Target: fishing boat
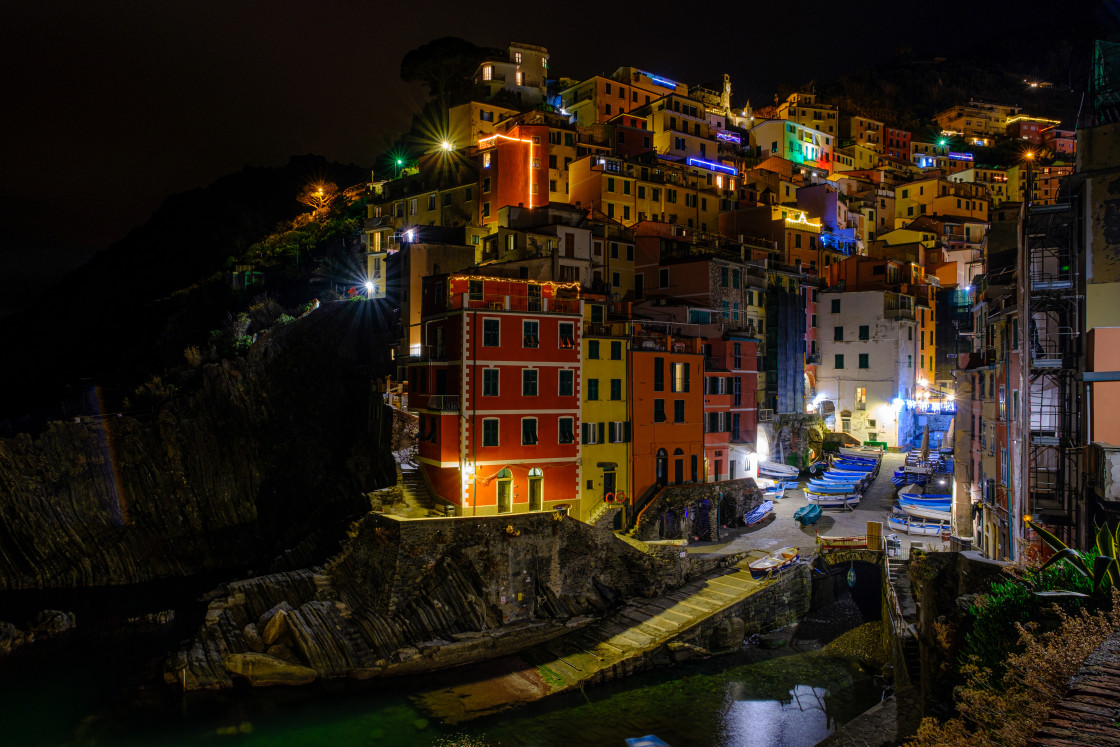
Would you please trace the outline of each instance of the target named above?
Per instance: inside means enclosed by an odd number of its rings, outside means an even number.
[[[842,447],[838,448],[838,452],[841,456],[854,457],[860,457],[878,459],[883,455],[880,449],[868,447]]]
[[[815,493],[806,488],[805,493],[806,500],[810,503],[818,505],[822,507],[853,507],[859,503],[860,499],[860,494],[855,492],[844,494],[837,494]]]
[[[774,551],[763,557],[749,563],[748,566],[753,576],[758,577],[767,576],[791,566],[799,560],[800,554],[797,547],[791,546]]]
[[[756,508],[744,514],[744,526],[751,526],[760,522],[772,513],[773,509],[773,502],[770,500],[766,500]]]
[[[810,480],[806,487],[806,490],[816,493],[839,494],[857,492],[860,485],[853,483],[844,483],[826,482],[814,480]]]
[[[892,530],[912,535],[929,536],[940,536],[951,531],[949,522],[941,520],[937,521],[926,521],[903,514],[893,514],[888,517],[888,524]]]
[[[773,479],[794,478],[798,476],[799,472],[798,468],[788,465],[766,461],[760,463],[758,469],[759,475]]]
[[[820,506],[815,504],[809,504],[798,509],[794,514],[794,519],[802,526],[808,526],[816,523],[822,514],[822,510]]]
[[[934,521],[943,521],[947,522],[951,520],[951,511],[948,504],[923,505],[910,503],[900,503],[897,506],[898,510],[912,517],[923,519],[928,519]]]

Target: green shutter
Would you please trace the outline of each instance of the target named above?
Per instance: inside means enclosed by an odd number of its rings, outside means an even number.
[[[629,443],[631,439],[631,423],[628,421],[624,422],[623,437],[623,442]]]
[[[605,422],[598,422],[598,443],[606,443],[605,434]]]

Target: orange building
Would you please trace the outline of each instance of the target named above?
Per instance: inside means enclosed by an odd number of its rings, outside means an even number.
[[[703,413],[703,357],[700,338],[679,336],[664,332],[666,326],[635,320],[629,370],[633,436],[630,485],[635,499],[641,502],[655,486],[703,481],[702,461],[704,454]]]
[[[499,209],[506,206],[538,207],[549,203],[549,127],[545,125],[517,125],[507,132],[493,134],[479,140],[479,225],[496,224]]]

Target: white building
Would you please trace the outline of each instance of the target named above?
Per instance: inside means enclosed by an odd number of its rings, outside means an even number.
[[[913,412],[906,400],[913,401],[916,384],[916,341],[918,337],[914,297],[882,290],[845,292],[835,287],[821,291],[818,307],[818,343],[823,360],[817,368],[817,395],[814,405],[834,414],[833,429],[851,434],[860,441],[878,441],[893,447],[907,444],[913,436]],[[832,402],[833,408],[826,407],[825,402]]]

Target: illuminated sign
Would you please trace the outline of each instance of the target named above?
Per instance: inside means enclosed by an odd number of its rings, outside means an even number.
[[[953,160],[973,160],[973,153],[966,153],[950,152],[948,155],[949,158]]]
[[[734,175],[738,173],[736,169],[725,165],[701,159],[689,157],[687,160],[687,165],[703,168],[708,170],[717,171]]]
[[[533,168],[534,164],[533,149],[533,143],[532,139],[515,138],[500,134],[495,134],[484,138],[480,138],[478,142],[479,148],[487,148],[497,139],[502,139],[513,142],[526,143],[529,145],[528,181],[529,183],[527,206],[531,209],[533,206],[532,193],[533,195]],[[487,168],[489,164],[488,154],[484,154],[484,158]]]
[[[674,89],[679,85],[674,81],[650,74],[643,71],[642,74],[646,75],[651,81],[658,85],[669,88]]]
[[[737,144],[741,144],[741,140],[740,136],[732,133],[726,132],[720,132],[716,134],[716,138],[724,141],[733,142]]]

